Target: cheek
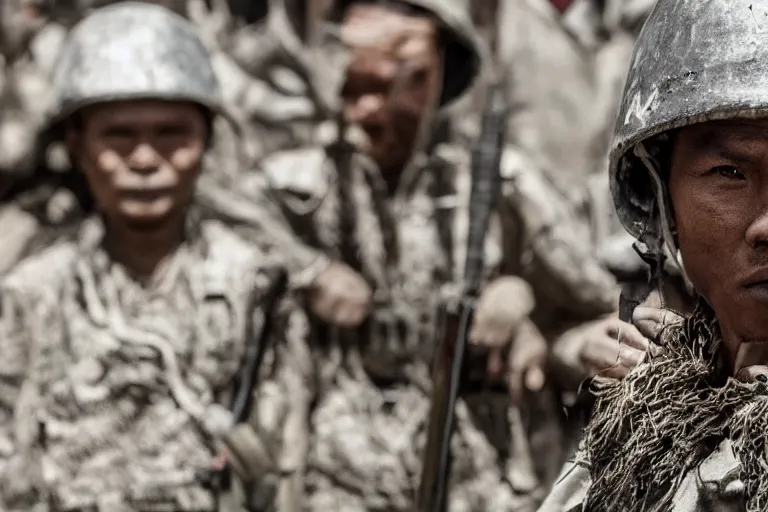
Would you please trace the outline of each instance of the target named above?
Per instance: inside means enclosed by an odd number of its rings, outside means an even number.
[[[170,154],[169,162],[178,173],[181,181],[192,180],[196,177],[197,173],[201,166],[204,153],[204,144],[201,142],[177,149]]]
[[[718,290],[730,282],[729,278],[734,271],[734,265],[712,263],[733,261],[734,257],[743,241],[745,228],[742,220],[748,216],[743,215],[744,199],[737,195],[726,197],[719,193],[690,185],[673,190],[673,203],[675,207],[675,219],[680,249],[687,272],[697,290],[711,302],[717,302]]]
[[[125,167],[125,164],[121,156],[116,151],[105,149],[98,152],[95,159],[97,170],[104,175],[115,174]]]
[[[113,183],[116,178],[125,168],[125,163],[118,153],[109,149],[99,148],[87,152],[81,160],[81,168],[86,176],[92,191],[97,197],[101,196],[110,195],[113,191]]]

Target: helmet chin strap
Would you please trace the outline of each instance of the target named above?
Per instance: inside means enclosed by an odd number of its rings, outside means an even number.
[[[688,288],[691,289],[692,285],[685,271],[679,250],[676,244],[671,224],[671,216],[666,189],[658,171],[658,164],[649,153],[644,144],[641,142],[634,147],[634,153],[640,160],[646,168],[650,176],[654,186],[655,198],[655,202],[658,208],[659,218],[659,225],[661,233],[661,239],[659,245],[652,250],[662,251],[665,245],[674,264],[680,272]]]

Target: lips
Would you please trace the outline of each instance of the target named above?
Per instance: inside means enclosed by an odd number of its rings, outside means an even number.
[[[742,286],[751,297],[763,301],[768,301],[768,267],[764,267],[756,270],[749,274],[742,282]]]
[[[123,190],[119,193],[126,199],[145,201],[152,201],[162,197],[167,196],[170,192],[170,190],[166,188],[156,188],[152,189],[146,188],[141,189],[133,189]]]

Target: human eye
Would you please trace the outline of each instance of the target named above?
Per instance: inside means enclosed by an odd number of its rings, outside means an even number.
[[[746,175],[743,171],[736,167],[731,165],[723,165],[712,168],[709,173],[716,175],[732,180],[738,180],[742,181],[747,180]]]
[[[157,131],[157,135],[162,138],[179,138],[188,136],[190,131],[187,126],[179,125],[167,125],[160,127]]]

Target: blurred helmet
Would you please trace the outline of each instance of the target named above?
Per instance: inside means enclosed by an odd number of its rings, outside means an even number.
[[[194,26],[184,18],[159,5],[136,2],[124,2],[97,9],[72,28],[53,73],[54,100],[51,123],[62,120],[83,107],[97,103],[133,99],[157,99],[195,102],[217,113],[224,113],[221,95],[208,52],[196,33]]]
[[[442,95],[440,105],[444,107],[454,102],[466,94],[480,76],[483,57],[482,44],[472,20],[470,5],[470,0],[342,0],[339,4],[339,8],[343,10],[358,1],[364,1],[383,4],[405,4],[421,9],[431,14],[439,23],[444,35],[445,67],[443,81]]]

